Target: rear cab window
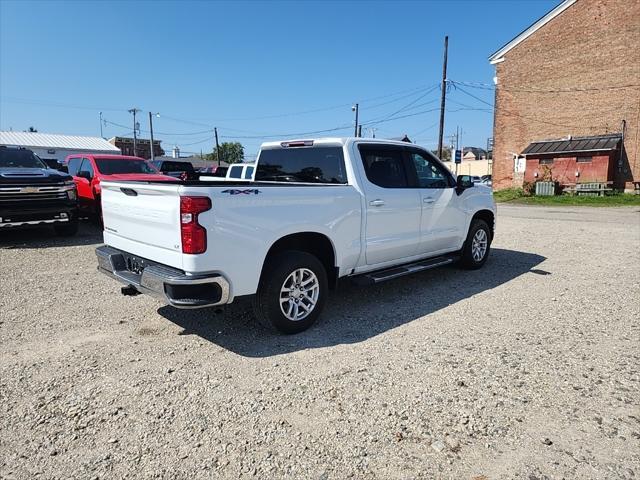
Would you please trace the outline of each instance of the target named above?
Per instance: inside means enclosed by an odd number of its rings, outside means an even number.
[[[242,176],[242,166],[234,166],[230,168],[229,174],[229,178],[233,178],[240,179]]]
[[[255,174],[255,181],[270,181],[300,183],[338,184],[347,184],[347,176],[345,167],[343,151],[341,146],[315,146],[311,147],[294,147],[274,148],[261,150]]]

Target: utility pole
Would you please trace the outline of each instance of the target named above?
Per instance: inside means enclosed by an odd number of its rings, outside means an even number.
[[[445,115],[445,111],[447,72],[448,46],[448,36],[445,36],[444,45],[444,52],[443,67],[441,89],[441,97],[440,114],[439,129],[438,152],[438,157],[442,158],[443,138],[444,123]]]
[[[358,128],[358,132],[357,137],[362,137],[362,125],[359,125]]]
[[[133,148],[134,152],[134,156],[137,156],[137,143],[136,130],[137,126],[136,121],[136,115],[140,110],[136,108],[133,108],[128,110],[128,112],[133,114],[133,135],[134,143]]]
[[[353,106],[352,107],[352,111],[356,112],[355,113],[355,125],[354,136],[356,137],[360,136],[358,134],[358,122],[359,108],[359,104],[357,103]]]
[[[103,133],[103,126],[102,113],[100,110],[99,114],[100,122],[100,134],[101,138],[104,138]]]
[[[155,113],[149,112],[149,116],[150,136],[150,152],[151,150],[150,160],[153,161],[155,157],[154,154],[154,144],[153,133],[152,116],[154,115],[159,118],[160,114],[159,113]]]
[[[220,155],[220,150],[219,146],[218,139],[217,127],[214,127],[215,140],[216,148],[216,158],[218,163],[218,167],[220,167],[221,162]]]
[[[371,129],[372,133],[372,138],[376,138],[375,136],[375,132],[376,128],[372,127]]]

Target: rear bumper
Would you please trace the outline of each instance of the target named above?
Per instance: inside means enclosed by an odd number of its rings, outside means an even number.
[[[98,270],[128,286],[135,288],[138,292],[152,295],[177,308],[199,308],[229,304],[230,292],[229,282],[220,274],[194,275],[188,275],[180,270],[137,257],[107,245],[96,248],[96,253],[98,260]],[[136,266],[132,269],[132,260]]]

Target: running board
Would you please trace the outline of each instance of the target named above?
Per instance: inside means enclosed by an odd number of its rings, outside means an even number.
[[[379,283],[407,275],[426,270],[450,264],[459,259],[457,256],[442,256],[403,265],[360,275],[353,277],[352,281],[358,285],[370,285]]]

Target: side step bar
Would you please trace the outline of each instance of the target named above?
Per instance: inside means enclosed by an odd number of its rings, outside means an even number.
[[[353,277],[352,280],[356,285],[370,285],[393,279],[418,272],[450,264],[460,259],[455,255],[448,255],[433,258],[386,269],[367,273]]]

